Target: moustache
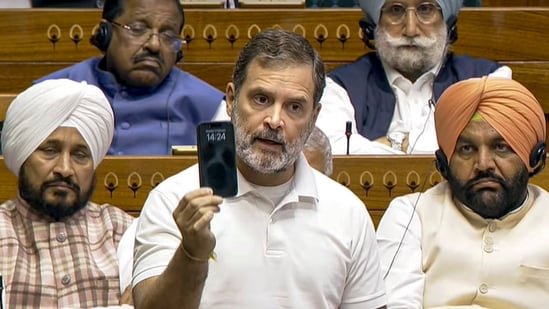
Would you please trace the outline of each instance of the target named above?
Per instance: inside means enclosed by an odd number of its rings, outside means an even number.
[[[474,178],[467,182],[467,183],[466,187],[469,188],[473,187],[476,183],[482,180],[488,180],[499,183],[503,188],[507,188],[507,185],[504,179],[498,176],[491,172],[479,172]]]
[[[279,131],[273,130],[266,130],[262,132],[261,132],[254,137],[254,139],[266,139],[280,144],[285,145],[285,141],[283,137],[281,135]]]
[[[389,37],[388,42],[391,46],[396,47],[413,46],[423,48],[429,48],[435,44],[436,42],[436,38],[421,37],[411,38],[402,37],[398,38]]]
[[[146,60],[152,60],[162,64],[165,62],[160,54],[142,53],[144,54],[140,54],[136,55],[133,57],[133,61],[136,63]]]
[[[44,182],[42,185],[42,189],[49,187],[62,185],[68,187],[77,192],[80,192],[80,186],[76,183],[75,183],[73,179],[69,177],[56,177],[58,178],[48,181]]]

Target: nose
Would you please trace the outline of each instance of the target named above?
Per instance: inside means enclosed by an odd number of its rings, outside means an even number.
[[[160,51],[161,42],[160,39],[160,34],[155,32],[151,31],[147,38],[145,42],[145,47],[152,52],[157,53]]]
[[[282,117],[283,113],[282,107],[281,106],[277,104],[273,104],[271,108],[269,109],[269,113],[265,118],[265,123],[272,129],[276,129],[280,128],[284,126],[284,122]]]
[[[478,171],[494,171],[496,166],[495,161],[495,157],[493,151],[492,151],[488,149],[481,148],[483,149],[479,149],[477,156],[476,169]]]
[[[408,8],[405,15],[404,26],[404,35],[407,37],[415,37],[419,35],[418,20],[416,13],[415,8]]]
[[[70,153],[63,153],[58,158],[53,170],[54,173],[60,175],[64,177],[69,177],[74,175],[73,162],[72,162]]]

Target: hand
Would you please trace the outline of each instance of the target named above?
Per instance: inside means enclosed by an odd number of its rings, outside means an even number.
[[[119,303],[121,305],[126,304],[133,305],[132,287],[131,283],[130,285],[128,285],[121,296]]]
[[[375,140],[377,142],[381,143],[390,147],[396,150],[403,151],[401,152],[407,153],[408,148],[409,144],[409,132],[393,132],[392,135],[398,135],[392,137],[397,140],[392,142],[391,142],[388,137],[388,136],[381,137]],[[399,144],[397,143],[400,142],[400,146],[398,149],[394,147]],[[392,144],[395,143],[395,145]]]
[[[198,259],[208,260],[215,246],[215,236],[210,229],[210,223],[213,218],[214,214],[220,211],[219,205],[224,201],[221,197],[213,195],[213,191],[209,188],[201,188],[194,191],[187,193],[181,200],[178,206],[173,212],[173,216],[182,236],[182,249],[192,256]]]

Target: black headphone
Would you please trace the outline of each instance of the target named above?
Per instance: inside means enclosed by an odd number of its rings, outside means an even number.
[[[534,147],[530,154],[529,159],[529,167],[535,169],[529,173],[529,177],[532,177],[540,172],[544,169],[546,161],[547,156],[546,143],[543,141],[539,141]],[[449,164],[447,158],[442,149],[438,149],[435,153],[436,167],[440,174],[446,179],[448,179]]]
[[[375,30],[376,26],[370,18],[366,17],[365,17],[359,20],[359,26],[362,30],[365,37],[364,42],[370,49],[374,50],[375,46],[370,42],[375,40]]]
[[[90,37],[90,43],[98,48],[101,52],[106,52],[110,43],[112,36],[112,25],[110,22],[106,22],[102,21],[99,26],[95,33]],[[180,49],[176,54],[176,63],[183,59],[183,54]]]
[[[448,19],[446,23],[447,25],[447,43],[450,45],[456,42],[458,38],[457,23],[457,18],[455,15],[451,15]]]

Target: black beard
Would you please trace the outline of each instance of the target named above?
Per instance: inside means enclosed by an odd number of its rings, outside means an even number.
[[[522,167],[520,171],[508,182],[504,179],[490,172],[479,172],[474,179],[470,180],[466,183],[462,183],[456,179],[449,169],[447,179],[454,197],[462,203],[484,218],[489,219],[493,219],[500,218],[517,208],[523,203],[526,196],[529,174],[525,167]],[[498,193],[488,189],[477,191],[473,189],[474,183],[482,179],[489,179],[500,184],[502,188]],[[492,196],[485,196],[489,194]]]
[[[60,221],[65,218],[71,216],[85,207],[89,201],[94,191],[96,182],[96,174],[93,175],[92,183],[90,189],[87,191],[81,192],[80,186],[73,181],[71,177],[65,177],[60,176],[52,180],[42,183],[38,190],[31,185],[23,168],[21,168],[19,175],[18,185],[20,196],[29,204],[31,208],[51,218],[55,221]],[[45,190],[54,183],[64,183],[75,190],[77,198],[75,202],[71,204],[61,202],[59,203],[48,203],[45,199]]]

